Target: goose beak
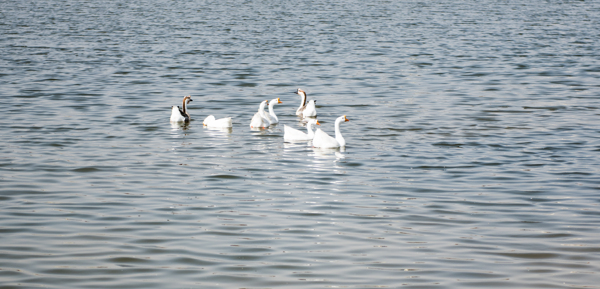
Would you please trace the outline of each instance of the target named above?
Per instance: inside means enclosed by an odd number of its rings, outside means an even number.
[[[321,125],[321,123],[319,123],[318,119],[316,122],[317,125]]]
[[[344,121],[347,122],[350,120],[345,117],[347,116],[344,116]]]
[[[278,103],[282,103],[280,100],[280,98],[277,98]]]

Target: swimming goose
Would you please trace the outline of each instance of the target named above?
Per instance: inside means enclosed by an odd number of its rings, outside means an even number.
[[[218,128],[231,128],[232,126],[232,118],[230,117],[225,118],[217,119],[212,115],[210,115],[204,120],[203,125],[207,127]]]
[[[189,122],[190,120],[190,116],[188,112],[187,111],[186,105],[190,102],[192,101],[191,96],[185,96],[183,99],[183,109],[182,109],[178,106],[172,106],[172,113],[170,119],[171,122]]]
[[[275,124],[279,123],[278,118],[275,113],[274,110],[274,105],[277,104],[282,103],[280,100],[280,98],[276,98],[276,99],[271,100],[268,107],[269,111],[269,120],[271,124]]]
[[[306,103],[307,97],[306,92],[298,88],[296,92],[294,92],[302,97],[300,106],[299,107],[296,112],[296,115],[304,117],[316,117],[317,113],[316,112],[316,105],[315,107],[316,102],[315,100],[311,100],[307,105]]]
[[[266,128],[270,126],[270,123],[264,110],[265,106],[268,104],[268,100],[263,100],[265,101],[262,101],[259,107],[258,111],[253,117],[250,124],[250,127],[255,129],[260,128]]]
[[[324,148],[335,148],[344,147],[346,143],[340,131],[340,123],[350,121],[346,118],[346,114],[342,116],[337,118],[335,122],[335,139],[320,129],[316,129],[315,135],[313,139],[313,147]]]
[[[303,112],[303,117],[315,117],[317,116],[316,107],[316,100],[310,100],[306,105],[306,106]]]
[[[305,133],[299,130],[293,128],[286,125],[284,125],[284,141],[286,142],[303,141],[307,141],[312,140],[315,134],[314,133],[312,127],[312,125],[320,125],[320,124],[317,119],[309,119],[307,123],[307,133]]]

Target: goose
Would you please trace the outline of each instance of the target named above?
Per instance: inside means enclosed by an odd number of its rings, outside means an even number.
[[[320,129],[316,129],[315,135],[313,139],[313,147],[324,148],[335,148],[344,147],[346,143],[340,131],[340,123],[350,121],[346,118],[346,114],[337,118],[335,122],[335,139]]]
[[[274,110],[274,105],[277,104],[282,103],[280,100],[280,98],[276,98],[276,99],[271,100],[268,107],[269,111],[269,120],[271,124],[277,124],[279,123],[278,118],[275,113]]]
[[[316,107],[316,100],[310,100],[306,105],[306,106],[303,112],[303,117],[315,117],[317,116]]]
[[[250,127],[255,129],[260,128],[266,128],[270,126],[270,123],[264,110],[265,106],[268,104],[268,100],[263,100],[265,101],[262,101],[259,107],[258,111],[253,117],[250,124]]]
[[[189,122],[190,120],[190,116],[188,112],[186,106],[189,102],[193,101],[190,96],[185,96],[183,99],[183,109],[182,109],[178,106],[172,106],[172,113],[170,119],[171,122]]]
[[[204,120],[203,125],[207,127],[220,128],[231,128],[232,126],[232,118],[230,117],[225,118],[217,119],[212,115],[210,115]]]
[[[296,112],[296,115],[303,117],[316,117],[317,113],[316,112],[316,105],[315,107],[316,102],[315,100],[311,100],[307,105],[306,103],[307,97],[306,92],[298,88],[296,92],[294,92],[302,97],[300,106],[299,107]]]
[[[317,119],[310,119],[307,123],[307,133],[305,133],[299,130],[293,128],[286,125],[284,125],[284,141],[286,142],[303,141],[307,141],[312,140],[315,134],[314,133],[312,127],[312,125],[320,125],[320,124]]]

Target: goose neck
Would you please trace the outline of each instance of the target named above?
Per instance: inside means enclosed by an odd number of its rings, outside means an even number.
[[[342,135],[340,129],[340,124],[343,120],[343,118],[338,118],[335,122],[335,138],[341,146],[345,146],[345,140]]]
[[[269,104],[269,114],[272,119],[276,121],[278,121],[278,117],[276,115],[274,111],[274,107],[273,109],[275,103],[273,102]]]
[[[265,108],[266,102],[262,102],[259,107],[259,111],[260,115],[264,118],[266,118]]]
[[[184,114],[189,116],[188,112],[187,111],[187,104],[191,101],[192,101],[191,97],[189,96],[185,96],[183,100],[182,106],[182,110]]]
[[[269,113],[272,115],[274,115],[274,107],[275,103],[273,102],[271,102],[268,107]]]
[[[299,107],[301,108],[301,107],[305,106],[307,97],[306,93],[302,92],[301,94],[300,92],[301,98],[301,103]]]
[[[309,138],[313,138],[314,137],[314,133],[312,125],[314,125],[310,122],[308,122],[307,125],[307,134]]]

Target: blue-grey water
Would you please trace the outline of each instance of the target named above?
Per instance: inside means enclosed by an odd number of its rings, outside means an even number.
[[[297,1],[169,1],[5,0],[0,3],[0,288],[600,288],[600,3],[596,1],[495,1],[359,1],[355,0]],[[350,121],[340,126],[347,143],[346,150],[318,150],[305,143],[283,143],[283,124],[303,129],[295,111],[300,101],[294,90],[302,87],[316,103],[322,129],[332,135],[334,118],[345,114]],[[275,107],[281,123],[265,131],[251,131],[248,125],[260,102],[279,97],[283,103]],[[186,94],[193,97],[189,110],[193,120],[187,125],[170,124],[170,106],[179,105]],[[232,131],[208,130],[201,123],[208,114],[235,118]]]

